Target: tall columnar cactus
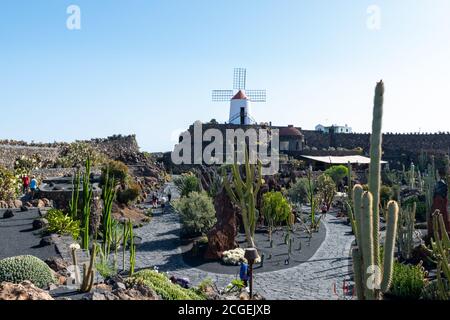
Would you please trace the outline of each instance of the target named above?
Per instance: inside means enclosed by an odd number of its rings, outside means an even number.
[[[77,170],[73,179],[72,184],[73,187],[71,199],[69,206],[70,215],[73,220],[78,219],[78,212],[79,194],[80,178],[80,174],[79,170]]]
[[[109,167],[106,174],[106,180],[103,186],[102,191],[103,208],[102,211],[102,225],[103,247],[103,251],[106,256],[109,256],[111,243],[113,239],[113,221],[111,215],[113,202],[116,196],[115,181],[114,177],[111,178],[109,174]]]
[[[348,169],[347,184],[348,182],[348,197],[350,201],[352,198],[352,187],[353,189],[352,182],[352,165],[349,160],[347,165]]]
[[[376,252],[375,259],[375,263],[378,265],[380,261],[379,253],[379,218],[380,196],[381,174],[382,139],[382,121],[383,113],[384,91],[384,84],[381,80],[376,86],[375,91],[372,125],[372,132],[370,140],[370,154],[369,177],[368,181],[369,191],[372,195],[374,200],[373,215],[373,228],[374,250]]]
[[[422,174],[420,170],[419,169],[417,174],[418,186],[418,190],[421,192],[423,192],[424,183],[423,181]]]
[[[415,187],[415,166],[413,162],[411,162],[411,164],[409,174],[409,187],[412,189],[416,188]]]
[[[98,244],[94,243],[91,250],[90,255],[89,264],[82,264],[83,271],[82,278],[80,286],[80,292],[91,292],[92,288],[94,282],[95,270],[94,266],[96,261],[97,245]],[[72,262],[76,269],[75,276],[78,284],[80,280],[79,275],[77,253],[76,253],[78,248],[74,247],[71,248]]]
[[[224,186],[231,200],[240,208],[247,242],[249,247],[253,248],[255,247],[254,236],[258,214],[256,208],[257,198],[262,182],[262,164],[259,159],[256,164],[250,164],[248,152],[245,153],[245,177],[242,179],[238,163],[233,164],[231,168],[233,188],[224,169],[223,176]]]
[[[375,209],[373,195],[368,191],[365,193],[360,185],[355,185],[353,194],[355,205],[355,217],[358,230],[357,235],[357,240],[358,246],[354,248],[352,253],[357,294],[359,299],[364,300],[380,299],[383,293],[387,292],[391,285],[393,270],[395,244],[397,231],[398,215],[399,208],[397,202],[391,200],[387,206],[387,222],[383,261],[376,263],[376,258],[380,256],[380,250],[376,251],[375,246],[373,217]]]
[[[398,245],[398,251],[402,256],[406,260],[411,258],[413,247],[414,249],[414,239],[415,227],[414,229],[415,222],[416,206],[415,201],[412,206],[404,209],[400,209],[397,241]]]
[[[431,219],[432,209],[434,194],[434,189],[436,182],[437,178],[436,173],[436,169],[434,163],[434,158],[432,155],[432,159],[431,164],[428,165],[427,174],[424,178],[424,190],[426,202],[426,215],[427,225],[431,225],[432,224]]]
[[[89,157],[86,162],[85,168],[85,172],[83,178],[83,191],[82,195],[83,205],[82,214],[83,212],[82,227],[82,247],[85,251],[89,249],[89,234],[90,222],[91,204],[93,193],[92,186],[90,182],[91,161]]]
[[[359,299],[380,299],[382,296],[382,292],[386,292],[389,288],[391,283],[393,268],[395,241],[396,237],[399,206],[396,201],[389,201],[387,207],[387,219],[386,234],[384,246],[384,251],[383,264],[381,264],[379,242],[379,206],[380,202],[379,195],[380,185],[382,144],[381,129],[384,86],[383,82],[379,82],[376,87],[375,94],[370,153],[371,159],[369,167],[369,191],[364,192],[361,185],[355,185],[353,189],[353,200],[354,208],[353,212],[355,219],[355,234],[357,246],[353,248],[352,253],[356,288]]]
[[[445,176],[444,178],[447,184],[449,184],[450,182],[450,156],[447,154],[444,159],[445,167]]]
[[[83,280],[80,289],[81,292],[90,292],[92,289],[94,283],[95,269],[95,267],[94,269],[96,259],[97,247],[96,243],[94,243],[91,250],[90,260],[89,261],[89,265],[84,264],[83,267]]]
[[[134,242],[133,224],[130,219],[128,222],[128,232],[130,240],[130,254],[129,258],[130,266],[129,273],[131,277],[133,275],[135,271],[136,253],[136,246]]]
[[[438,269],[438,286],[441,298],[444,299],[450,299],[450,293],[448,289],[448,284],[450,281],[450,238],[447,232],[442,214],[437,210],[433,216],[434,234],[434,238],[432,242],[432,247],[436,257],[437,257]],[[440,271],[444,274],[447,282],[445,283]]]

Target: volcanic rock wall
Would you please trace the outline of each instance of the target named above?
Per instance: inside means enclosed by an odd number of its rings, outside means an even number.
[[[386,160],[395,161],[413,160],[417,158],[419,154],[424,153],[437,155],[448,154],[450,150],[450,133],[426,133],[422,134],[418,133],[387,133],[383,135],[383,148],[384,154],[383,158]],[[350,149],[361,148],[367,155],[370,145],[370,134],[366,133],[352,133],[348,134],[340,133],[325,133],[307,130],[301,130],[305,137],[305,144],[310,147],[315,147],[318,149],[328,149],[329,147]]]
[[[3,140],[0,143],[0,165],[9,168],[13,168],[15,160],[23,156],[30,157],[37,154],[43,162],[54,163],[57,159],[61,150],[69,145],[68,143],[57,143],[59,142],[45,144],[33,143],[27,143],[23,141]],[[135,135],[124,136],[119,135],[101,139],[94,139],[85,141],[81,141],[91,145],[100,152],[102,152],[109,156],[111,159],[120,160],[126,163],[135,164],[139,159],[139,147]]]
[[[420,134],[415,134],[411,133],[405,134],[388,133],[383,135],[383,148],[387,150],[393,150],[397,149],[405,151],[416,152],[428,151],[441,152],[448,152],[450,145],[450,133]],[[313,146],[319,149],[331,147],[340,147],[350,149],[360,147],[367,151],[370,143],[370,134],[366,133],[349,133],[351,134],[337,133],[331,134],[307,130],[303,130],[302,133],[304,134],[306,143],[309,146]]]
[[[14,162],[19,158],[23,156],[30,157],[37,154],[45,162],[49,162],[53,163],[57,158],[59,154],[59,148],[47,147],[36,147],[16,145],[0,145],[0,165],[9,169],[14,169]]]

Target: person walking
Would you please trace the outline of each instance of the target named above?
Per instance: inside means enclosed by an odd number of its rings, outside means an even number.
[[[162,198],[161,196],[160,203],[162,210],[163,208],[163,214],[165,209],[167,199],[166,198],[164,195]]]
[[[152,200],[152,204],[153,208],[157,208],[157,197],[155,193],[153,193]]]
[[[35,176],[32,176],[31,179],[30,185],[29,185],[31,192],[31,200],[33,200],[37,190],[38,186],[38,182]]]

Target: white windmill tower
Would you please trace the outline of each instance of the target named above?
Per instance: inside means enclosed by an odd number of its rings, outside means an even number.
[[[246,125],[255,124],[256,122],[253,118],[251,112],[251,102],[266,102],[266,90],[246,90],[246,68],[235,68],[234,73],[233,90],[212,90],[212,100],[215,102],[230,101],[230,110],[228,123]]]

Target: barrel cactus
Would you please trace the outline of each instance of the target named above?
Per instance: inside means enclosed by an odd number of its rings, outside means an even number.
[[[55,283],[56,280],[51,269],[47,265],[47,264],[35,256],[27,255],[19,256],[7,258],[0,260],[0,282],[6,282],[19,283],[26,280],[30,281],[39,288],[47,288],[50,284]]]

